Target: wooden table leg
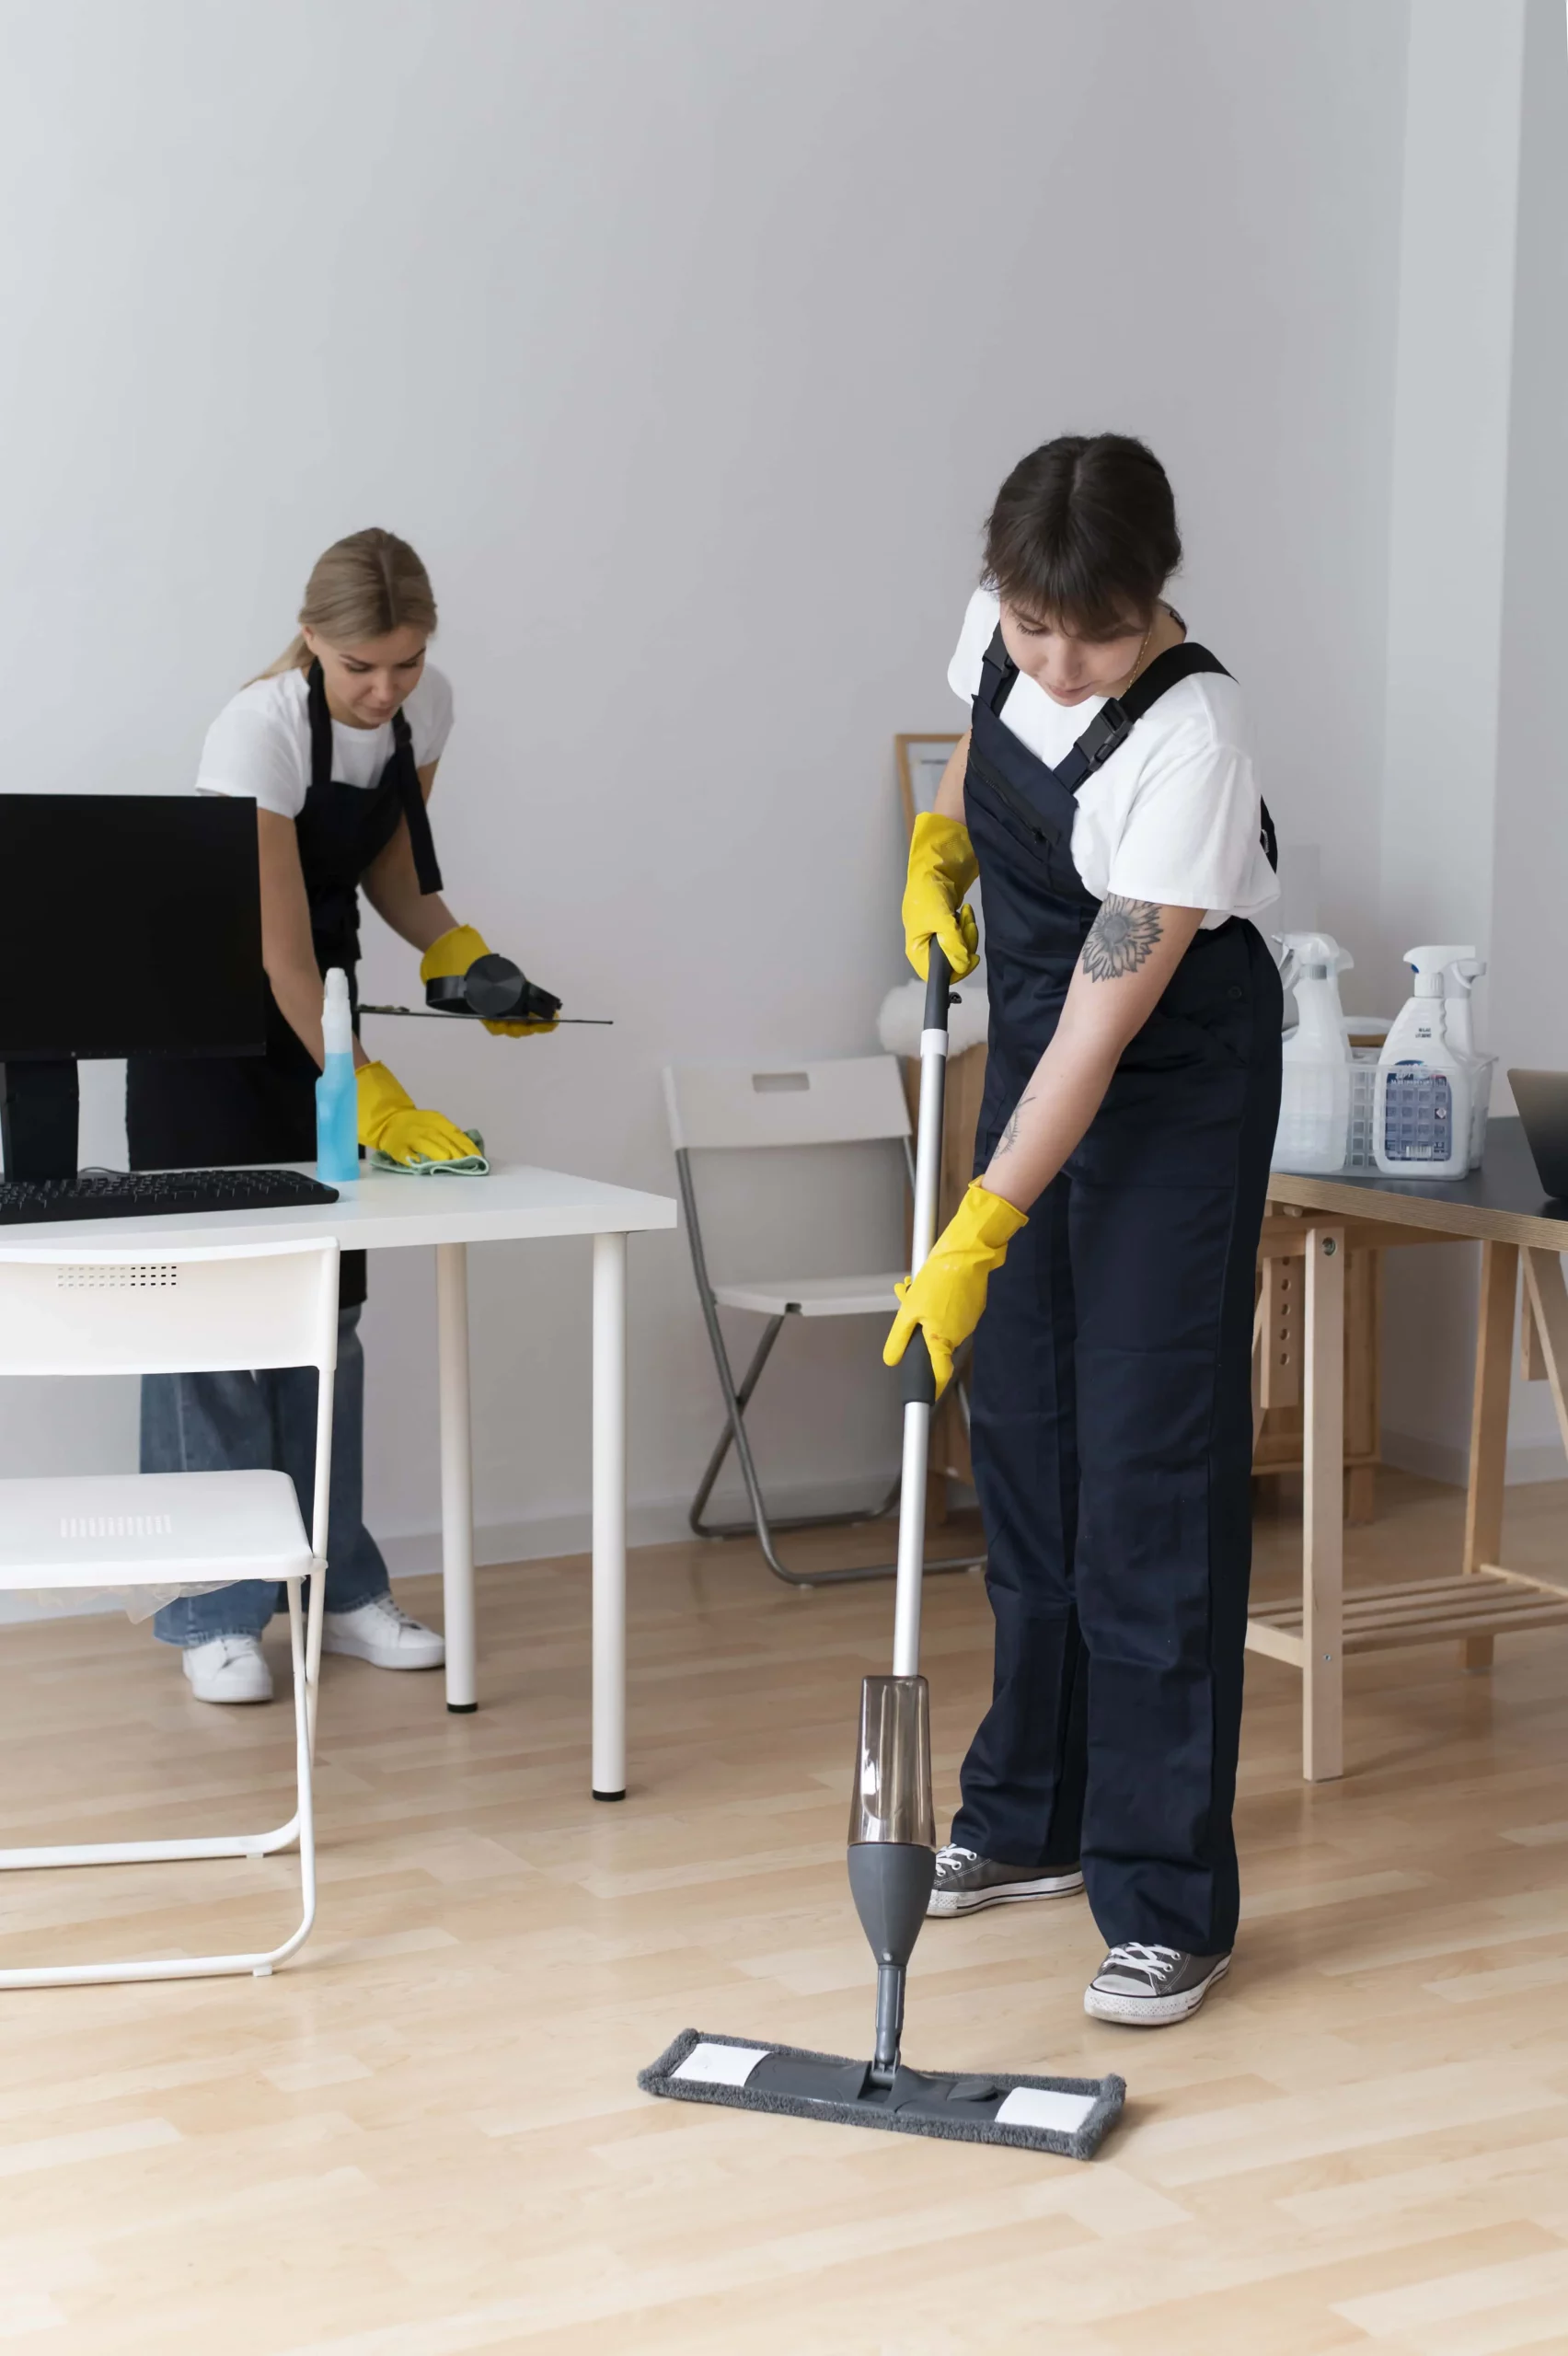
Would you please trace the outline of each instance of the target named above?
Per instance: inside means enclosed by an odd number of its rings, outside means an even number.
[[[1359,1527],[1370,1524],[1376,1519],[1376,1465],[1364,1464],[1354,1467],[1347,1472],[1345,1483],[1345,1519],[1348,1525]]]
[[[1310,1782],[1338,1779],[1343,1772],[1343,1318],[1345,1253],[1343,1229],[1312,1226],[1307,1234],[1305,1264],[1303,1543],[1303,1775]]]
[[[1560,1256],[1556,1252],[1529,1248],[1524,1253],[1524,1271],[1539,1356],[1551,1393],[1563,1445],[1568,1449],[1568,1292],[1564,1287]]]
[[[1467,1574],[1500,1560],[1516,1296],[1517,1288],[1518,1246],[1487,1242],[1482,1249],[1467,1503],[1462,1567]],[[1460,1650],[1465,1669],[1482,1670],[1493,1665],[1494,1637],[1482,1635],[1464,1639]]]

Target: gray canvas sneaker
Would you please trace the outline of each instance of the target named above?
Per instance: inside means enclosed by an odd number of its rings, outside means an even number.
[[[950,1916],[966,1913],[998,1904],[1078,1894],[1084,1888],[1083,1877],[1078,1865],[1046,1869],[1019,1866],[982,1857],[971,1849],[950,1842],[938,1852],[935,1883],[927,1909],[928,1916]]]
[[[1186,2019],[1200,2007],[1210,1988],[1229,1970],[1230,1954],[1203,1957],[1190,1954],[1164,1946],[1134,1942],[1112,1947],[1085,1993],[1084,2009],[1090,2016],[1133,2026],[1158,2027]]]

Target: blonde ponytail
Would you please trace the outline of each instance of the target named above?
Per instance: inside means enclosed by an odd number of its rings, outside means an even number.
[[[413,548],[385,529],[372,528],[351,535],[329,547],[313,566],[297,619],[334,645],[349,646],[381,638],[402,627],[412,626],[432,635],[437,626],[437,608],[427,572]],[[302,632],[258,678],[267,679],[308,667],[312,658]]]
[[[309,652],[302,634],[296,634],[287,649],[281,654],[261,673],[247,684],[251,685],[283,675],[293,670],[309,668]]]

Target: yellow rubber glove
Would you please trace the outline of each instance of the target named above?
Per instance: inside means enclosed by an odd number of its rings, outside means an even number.
[[[894,1288],[901,1305],[884,1346],[883,1362],[892,1367],[901,1362],[916,1327],[923,1328],[940,1397],[951,1380],[955,1351],[976,1328],[985,1308],[989,1275],[1002,1265],[1009,1242],[1027,1222],[1027,1215],[974,1180],[917,1275]]]
[[[974,912],[962,900],[979,872],[967,826],[933,812],[917,815],[913,834],[902,911],[907,958],[921,981],[928,977],[929,941],[935,936],[947,956],[954,981],[967,976],[978,963],[978,932]]]
[[[359,1141],[368,1149],[376,1148],[400,1162],[460,1160],[473,1155],[473,1141],[440,1112],[419,1109],[389,1069],[380,1062],[362,1066],[357,1074]]]
[[[477,959],[491,953],[482,935],[472,926],[457,925],[435,941],[422,956],[419,972],[422,982],[466,974]],[[557,1027],[555,1022],[486,1021],[483,1025],[492,1035],[521,1036],[550,1032]]]

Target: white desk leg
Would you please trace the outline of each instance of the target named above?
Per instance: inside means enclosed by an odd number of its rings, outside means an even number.
[[[468,1714],[476,1709],[476,1636],[468,1339],[466,1245],[449,1242],[436,1246],[440,1434],[446,1699],[448,1711]]]
[[[625,1797],[626,1780],[626,1235],[602,1232],[594,1238],[593,1284],[592,1653],[592,1789],[594,1799],[612,1802]]]

